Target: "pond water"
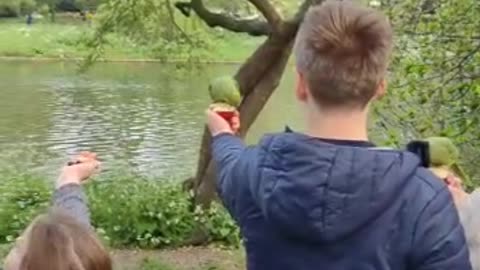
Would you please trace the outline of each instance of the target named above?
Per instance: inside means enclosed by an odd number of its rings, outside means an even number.
[[[209,105],[208,82],[212,77],[234,73],[238,66],[232,65],[208,65],[193,73],[179,74],[174,65],[137,63],[98,63],[88,74],[80,75],[76,73],[75,64],[58,62],[0,62],[0,152],[3,156],[2,165],[22,164],[32,170],[37,170],[43,173],[54,173],[67,156],[82,150],[91,150],[97,152],[103,161],[107,170],[126,169],[152,177],[165,178],[190,176],[195,170],[198,149],[204,122],[204,110]],[[293,94],[293,76],[291,67],[287,71],[280,86],[252,128],[247,141],[254,144],[264,133],[282,130],[286,124],[299,129],[299,116]]]

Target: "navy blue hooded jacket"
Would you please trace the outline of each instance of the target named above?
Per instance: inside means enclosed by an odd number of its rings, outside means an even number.
[[[296,133],[284,133],[264,137],[257,147],[246,147],[239,138],[226,134],[217,135],[213,140],[213,155],[217,169],[218,190],[224,204],[240,227],[247,253],[247,265],[250,270],[430,270],[471,270],[464,232],[450,194],[445,185],[425,169],[420,167],[420,160],[414,155],[407,152],[331,144],[319,139]]]

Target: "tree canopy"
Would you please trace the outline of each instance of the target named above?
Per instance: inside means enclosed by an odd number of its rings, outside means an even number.
[[[379,136],[388,143],[398,145],[410,139],[431,136],[448,136],[462,146],[463,160],[471,175],[477,177],[476,185],[480,184],[480,172],[474,164],[480,156],[480,139],[478,135],[480,125],[480,21],[476,18],[480,11],[480,2],[473,0],[424,1],[425,5],[418,1],[384,1],[382,8],[390,16],[396,32],[396,44],[395,55],[391,65],[389,95],[377,108],[377,118],[374,125],[378,130]]]

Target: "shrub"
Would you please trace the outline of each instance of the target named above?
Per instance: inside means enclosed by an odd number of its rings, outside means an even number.
[[[191,235],[200,222],[209,232],[212,240],[221,244],[230,245],[238,245],[239,241],[238,229],[226,211],[219,204],[214,204],[212,208],[206,212],[198,210],[194,212],[190,211],[190,196],[181,190],[181,185],[176,182],[168,181],[155,181],[132,175],[103,177],[86,185],[91,212],[92,222],[102,237],[113,247],[130,247],[153,248],[182,245]],[[51,185],[40,177],[11,173],[4,174],[0,190],[0,243],[11,243],[19,235],[32,219],[36,215],[47,208],[50,202],[51,190]]]
[[[19,174],[17,175],[9,174],[9,176],[3,179],[0,188],[0,221],[0,242],[4,243],[14,241],[18,235],[34,217],[47,207],[50,199],[51,189],[45,182],[38,178],[28,175]]]
[[[36,6],[36,2],[32,0],[4,0],[0,1],[0,17],[15,17],[33,12]]]

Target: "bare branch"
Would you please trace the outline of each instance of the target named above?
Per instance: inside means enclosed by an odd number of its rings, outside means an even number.
[[[282,18],[280,14],[270,2],[269,0],[249,0],[250,3],[255,6],[266,19],[269,22],[273,29],[278,30],[279,30],[280,26],[282,22]]]
[[[204,5],[202,0],[192,0],[188,2],[179,2],[175,4],[176,8],[180,10],[184,14],[189,14],[189,11],[192,10],[210,27],[221,27],[230,31],[234,32],[243,33],[247,33],[253,36],[265,36],[271,34],[271,28],[269,24],[265,21],[256,19],[235,19],[230,16],[223,13],[219,13],[213,12],[207,9]]]
[[[193,44],[192,40],[189,37],[185,32],[177,23],[175,19],[173,7],[172,8],[170,0],[167,0],[166,3],[167,10],[171,21],[174,26],[185,39],[186,40],[191,44]]]

